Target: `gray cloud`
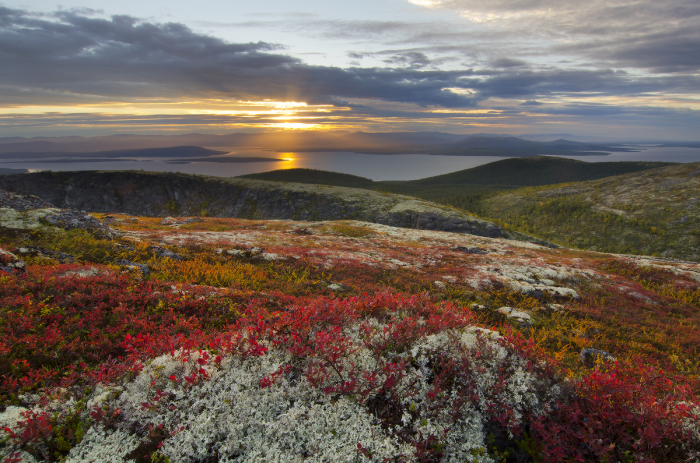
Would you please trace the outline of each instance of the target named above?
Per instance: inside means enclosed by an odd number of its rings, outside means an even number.
[[[47,17],[2,7],[0,14],[0,81],[7,87],[14,87],[13,94],[26,93],[26,88],[67,98],[93,98],[97,95],[107,98],[208,96],[245,99],[252,98],[269,98],[315,102],[331,101],[335,98],[368,98],[452,107],[469,106],[478,102],[475,98],[453,93],[447,88],[460,86],[458,79],[471,71],[454,72],[359,68],[346,69],[306,65],[298,59],[276,52],[281,46],[262,42],[237,44],[194,32],[180,23],[153,24],[125,16],[114,16],[109,20],[89,17],[75,12],[59,12]],[[423,59],[418,53],[407,57],[413,63],[418,63]]]
[[[526,61],[507,55],[496,56],[489,66],[454,70],[440,70],[435,68],[447,58],[435,58],[425,49],[390,49],[371,53],[353,52],[350,57],[358,60],[371,55],[395,67],[347,68],[308,65],[299,59],[286,55],[282,46],[265,42],[231,43],[192,30],[179,23],[155,24],[122,15],[103,20],[84,12],[62,11],[47,16],[0,6],[0,105],[11,106],[116,102],[138,102],[145,98],[214,98],[252,100],[270,99],[302,101],[312,104],[327,104],[350,109],[331,113],[348,121],[376,117],[455,119],[463,116],[414,110],[373,108],[383,102],[417,105],[421,107],[467,108],[483,105],[491,97],[525,100],[525,105],[516,110],[505,108],[502,112],[555,114],[559,111],[573,111],[580,117],[630,112],[613,106],[553,108],[551,104],[537,106],[537,99],[571,96],[636,95],[654,92],[697,93],[700,88],[700,76],[689,74],[641,76],[607,68],[590,69],[524,66]],[[613,55],[633,48],[607,49],[602,44],[596,53]],[[432,48],[449,54],[457,49],[451,45]],[[642,59],[633,54],[626,58],[618,54],[616,59]],[[318,123],[333,123],[333,119],[320,119]],[[490,116],[468,115],[473,118]],[[190,120],[180,117],[171,120]]]
[[[423,68],[432,64],[439,64],[430,59],[423,52],[413,52],[407,52],[393,55],[383,60],[385,63],[389,64],[406,66],[413,69]]]
[[[546,52],[554,51],[576,53],[591,59],[610,62],[615,65],[650,69],[662,72],[686,72],[700,69],[700,2],[692,0],[590,0],[583,2],[576,0],[432,0],[432,7],[455,10],[468,19],[477,23],[481,21],[517,34],[524,39],[545,38],[551,41],[552,47],[546,47]]]
[[[651,34],[647,36],[605,41],[597,40],[559,46],[555,48],[561,52],[575,52],[589,57],[603,59],[627,67],[646,68],[659,73],[693,72],[700,69],[700,20],[698,26],[691,28],[680,28],[666,32]]]
[[[517,59],[507,58],[499,58],[491,62],[494,67],[501,68],[519,67],[527,64],[525,61]]]
[[[542,0],[432,0],[433,8],[453,10],[459,14],[451,20],[409,22],[373,20],[345,20],[311,17],[288,21],[275,18],[244,22],[217,24],[221,27],[264,27],[296,33],[316,38],[344,40],[350,39],[369,48],[375,48],[378,43],[395,48],[406,44],[406,52],[438,53],[439,49],[471,58],[475,65],[498,66],[495,62],[504,55],[511,59],[549,58],[554,54],[566,55],[572,62],[587,63],[602,67],[624,67],[648,69],[654,72],[694,72],[700,68],[700,3],[696,0]],[[445,57],[430,55],[433,60]]]

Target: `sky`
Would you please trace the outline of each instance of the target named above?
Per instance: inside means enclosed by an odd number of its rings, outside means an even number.
[[[21,0],[0,3],[0,137],[116,134],[227,133],[271,130],[438,131],[457,133],[560,134],[635,140],[700,140],[700,3],[696,0],[392,0],[255,0],[202,0],[198,2],[123,0],[119,2],[100,0]]]

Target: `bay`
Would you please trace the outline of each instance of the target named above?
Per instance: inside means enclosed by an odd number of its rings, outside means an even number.
[[[178,158],[142,158],[99,159],[99,162],[91,162],[78,158],[63,161],[47,159],[37,160],[7,159],[0,163],[0,167],[18,169],[64,171],[89,170],[138,170],[164,172],[173,172],[224,177],[231,177],[280,169],[307,168],[352,174],[376,180],[412,180],[449,173],[504,159],[496,156],[452,156],[417,154],[376,155],[345,152],[292,152],[278,153],[265,150],[237,150],[227,155],[244,158],[260,157],[277,158],[281,160],[227,163],[194,161],[188,164],[174,163]],[[583,160],[587,162],[632,161],[700,162],[700,148],[688,148],[644,146],[637,152],[612,153],[608,155],[580,156],[564,156],[568,158]]]

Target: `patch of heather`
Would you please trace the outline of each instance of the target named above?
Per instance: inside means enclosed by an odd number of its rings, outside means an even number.
[[[0,273],[0,461],[185,461],[464,461],[479,462],[546,461],[693,461],[700,457],[700,431],[697,420],[698,365],[700,265],[548,248],[525,243],[447,233],[401,229],[357,222],[316,223],[214,219],[168,225],[156,219],[114,216],[124,235],[116,242],[79,234],[69,236],[38,234],[5,242],[2,247],[28,262],[26,275]],[[77,264],[57,264],[55,255],[75,251]],[[54,253],[23,252],[23,240]]]

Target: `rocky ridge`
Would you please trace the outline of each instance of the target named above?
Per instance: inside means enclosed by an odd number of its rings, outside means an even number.
[[[0,190],[0,229],[21,231],[37,229],[47,225],[66,230],[75,229],[85,229],[108,238],[114,238],[116,235],[115,231],[88,213],[74,210],[57,208],[52,204],[38,197],[30,195],[22,195]]]
[[[20,194],[36,194],[59,207],[97,212],[119,212],[149,217],[184,216],[199,216],[256,219],[277,219],[315,221],[328,220],[357,220],[397,227],[443,231],[547,243],[524,234],[506,230],[494,224],[448,207],[406,196],[352,188],[274,182],[236,178],[226,179],[182,174],[114,171],[108,172],[45,172],[5,176],[0,177],[0,187]]]

